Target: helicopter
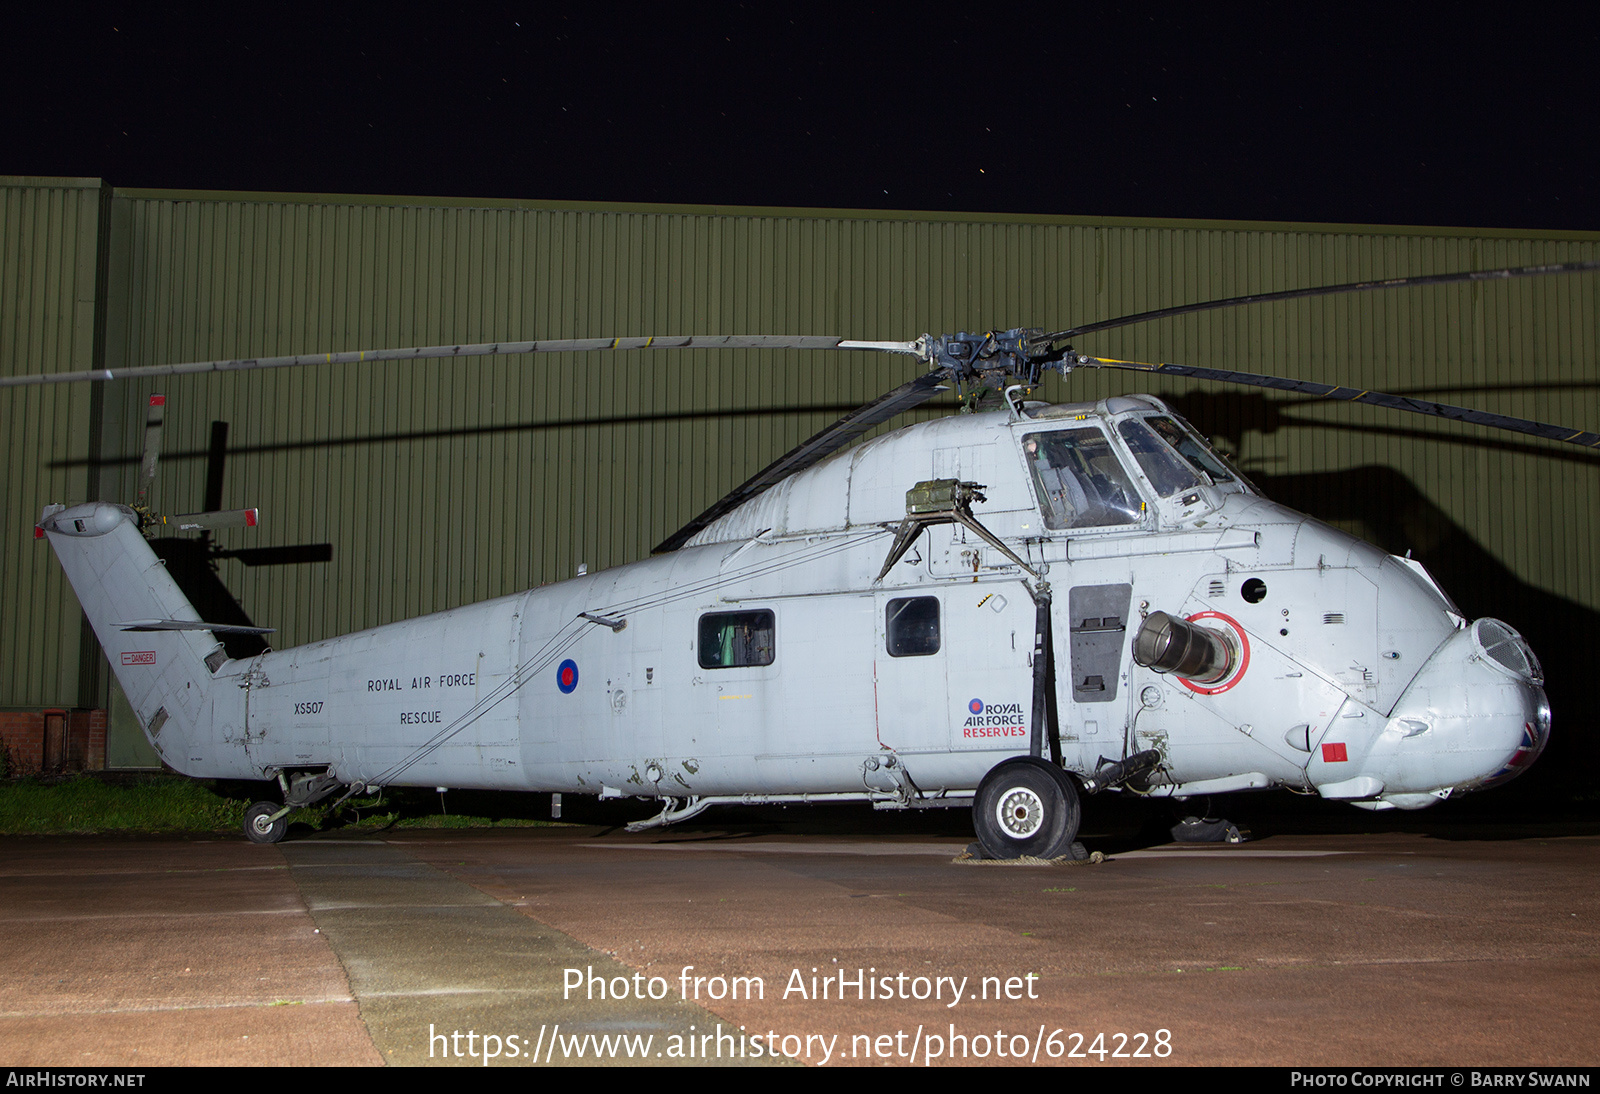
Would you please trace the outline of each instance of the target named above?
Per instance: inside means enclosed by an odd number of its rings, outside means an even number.
[[[1515,628],[1494,619],[1468,620],[1425,568],[1272,501],[1163,400],[1143,394],[1052,406],[1030,398],[1046,371],[1111,368],[1239,383],[1450,418],[1596,448],[1599,434],[1431,402],[1280,377],[1086,356],[1070,343],[1083,334],[1190,312],[1324,294],[1595,271],[1596,261],[1321,286],[1183,305],[1051,332],[1034,327],[879,342],[767,335],[562,339],[214,361],[0,380],[0,384],[87,381],[320,364],[528,353],[712,347],[882,351],[915,357],[925,371],[802,442],[661,543],[649,558],[509,596],[279,651],[231,659],[217,636],[268,630],[202,620],[146,542],[153,529],[254,525],[255,510],[159,517],[139,502],[46,506],[35,531],[52,545],[150,742],[167,765],[188,776],[276,781],[283,799],[253,804],[243,826],[253,842],[282,840],[293,808],[391,786],[437,786],[651,799],[661,811],[632,830],[675,824],[717,805],[846,801],[887,809],[969,808],[984,856],[1052,860],[1075,853],[1083,799],[1106,791],[1172,799],[1281,787],[1373,810],[1416,809],[1513,779],[1539,756],[1552,732],[1541,663]],[[851,442],[953,386],[971,411]],[[163,398],[152,396],[143,475],[154,476]]]

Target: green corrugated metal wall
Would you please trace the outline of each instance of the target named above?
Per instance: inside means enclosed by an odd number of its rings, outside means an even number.
[[[93,486],[87,463],[93,437],[91,403],[99,401],[88,385],[12,389],[0,398],[0,445],[5,461],[0,487],[4,535],[0,542],[0,706],[79,706],[80,660],[86,663],[84,686],[95,691],[95,659],[82,650],[82,615],[52,556],[32,540],[32,527],[45,501],[86,494]],[[10,179],[0,186],[0,375],[84,369],[97,365],[102,227],[105,193],[98,179]]]
[[[1192,300],[1325,282],[1598,257],[1600,233],[1556,237],[1500,232],[768,210],[709,210],[277,195],[183,194],[115,190],[105,225],[106,366],[450,342],[653,333],[816,333],[884,340],[961,329],[1072,323]],[[158,388],[170,397],[157,507],[173,513],[201,506],[210,421],[231,423],[224,505],[262,507],[262,527],[223,535],[224,547],[332,543],[332,563],[252,568],[224,560],[221,577],[281,647],[461,604],[636,558],[727,489],[846,409],[911,376],[910,359],[860,354],[659,352],[310,368],[112,385],[105,398],[102,495],[131,498],[145,396]],[[1080,348],[1100,355],[1229,367],[1397,391],[1587,428],[1600,424],[1600,277],[1413,290],[1210,313],[1084,338]],[[1360,407],[1308,404],[1276,395],[1200,396],[1164,381],[1214,433],[1232,437],[1242,461],[1268,474],[1306,475],[1376,465],[1392,468],[1528,584],[1600,610],[1595,561],[1600,464],[1583,453]],[[89,471],[87,391],[0,393],[8,443],[6,591],[26,590],[6,630],[1,705],[76,702],[76,612],[45,552],[23,542],[42,501],[78,499]],[[48,337],[34,318],[93,298],[93,197],[44,199],[93,189],[5,186],[3,370],[86,367],[92,322],[56,320]],[[1140,387],[1138,376],[1079,374],[1044,395],[1067,402]],[[48,632],[47,657],[21,653],[35,631]]]

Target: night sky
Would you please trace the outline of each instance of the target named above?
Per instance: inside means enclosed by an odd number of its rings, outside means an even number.
[[[965,4],[959,14],[933,14],[930,6],[843,8],[793,4],[599,5],[438,5],[424,18],[400,8],[251,6],[250,15],[143,4],[56,13],[60,3],[0,20],[0,174],[96,176],[125,187],[1403,224],[1567,230],[1600,230],[1600,23],[1526,18],[1504,6],[1493,20],[1408,5],[1228,7]]]
[[[981,3],[860,7],[789,4],[433,4],[422,17],[405,6],[81,4],[32,0],[0,15],[0,175],[101,177],[117,187],[612,202],[1446,226],[1477,229],[1600,231],[1600,14],[1557,22],[1548,8],[1407,5],[1125,5]],[[1464,534],[1457,573],[1441,563],[1446,586],[1515,597],[1548,595],[1513,582]],[[1511,603],[1505,618],[1569,622],[1589,609],[1554,599]],[[1530,631],[1540,651],[1563,649],[1560,633]],[[1579,680],[1584,670],[1554,662],[1551,679]]]

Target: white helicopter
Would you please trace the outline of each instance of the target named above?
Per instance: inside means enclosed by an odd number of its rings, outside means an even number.
[[[892,809],[970,806],[979,843],[992,858],[1073,854],[1082,794],[1113,790],[1171,799],[1280,786],[1371,809],[1415,809],[1513,778],[1543,751],[1552,724],[1539,662],[1515,629],[1489,618],[1469,623],[1423,568],[1267,499],[1168,406],[1148,395],[1053,407],[1027,399],[1046,369],[1127,368],[1351,399],[1600,447],[1600,435],[1432,403],[1261,375],[1085,357],[1066,343],[1080,334],[1191,311],[1334,292],[1596,270],[1589,262],[1329,286],[1181,306],[1051,333],[1030,329],[889,343],[778,336],[589,339],[339,353],[23,377],[0,383],[86,380],[425,357],[707,346],[877,350],[918,356],[928,371],[842,419],[766,468],[662,544],[651,558],[527,592],[281,651],[231,661],[216,634],[250,629],[202,620],[154,555],[141,529],[254,524],[254,510],[157,519],[146,509],[102,502],[45,508],[35,534],[50,541],[151,744],[170,767],[193,776],[278,781],[284,801],[256,803],[244,821],[251,841],[281,840],[293,808],[391,785],[483,788],[655,799],[662,811],[634,828],[675,823],[718,804],[861,801]],[[862,433],[951,386],[1003,391],[1003,407],[912,425],[846,449]],[[147,429],[146,482],[153,471],[160,396]]]

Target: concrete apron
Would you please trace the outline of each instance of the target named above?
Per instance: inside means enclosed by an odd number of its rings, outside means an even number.
[[[279,845],[314,921],[344,967],[365,1025],[386,1063],[406,1065],[467,1064],[578,1066],[720,1062],[699,1056],[702,1036],[731,1031],[727,1021],[670,993],[663,1000],[633,999],[635,971],[383,842],[332,839]],[[590,1001],[582,988],[563,1000],[566,969],[583,969],[585,977],[629,978],[629,998]],[[746,1065],[770,1061],[745,1059],[720,1061]]]
[[[362,1024],[338,960],[316,929],[280,853],[235,839],[73,837],[6,837],[0,846],[0,1061],[7,1065],[141,1068],[153,1066],[371,1065],[383,1062]]]

